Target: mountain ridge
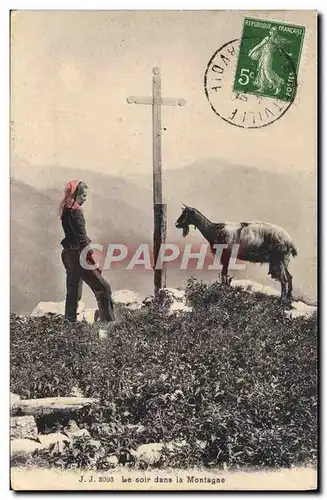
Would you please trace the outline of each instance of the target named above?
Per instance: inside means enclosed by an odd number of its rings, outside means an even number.
[[[64,271],[60,259],[62,232],[57,213],[65,182],[71,178],[83,177],[90,186],[90,198],[85,208],[89,237],[115,243],[125,243],[133,246],[143,243],[152,244],[153,220],[152,179],[150,175],[136,175],[132,178],[113,176],[62,167],[55,168],[23,166],[19,169],[12,168],[11,191],[11,249],[13,263],[11,271],[12,301],[13,310],[21,312],[22,296],[30,311],[40,300],[58,300],[64,296]],[[174,224],[181,212],[181,206],[183,202],[198,209],[212,221],[264,220],[284,227],[290,233],[300,255],[290,263],[296,292],[313,301],[316,297],[316,227],[315,176],[310,174],[304,178],[293,172],[283,173],[239,166],[224,165],[218,160],[196,160],[190,167],[165,171],[163,181],[164,201],[167,205],[167,242],[182,246],[187,243],[198,245],[205,242],[200,232],[191,230],[187,239],[183,239]],[[117,268],[105,274],[115,289],[132,288],[143,293],[152,293],[152,272],[138,270],[133,273]],[[235,278],[247,277],[268,285],[279,286],[271,281],[264,266],[249,265],[245,272],[235,274]],[[169,286],[177,286],[195,272],[193,268],[184,273],[172,263],[167,274]],[[214,279],[213,272],[205,271],[195,273],[203,279]],[[93,293],[86,291],[88,305],[94,304]],[[46,280],[42,279],[38,269],[44,269]],[[38,254],[38,264],[29,256]],[[33,176],[28,169],[33,169]],[[26,247],[23,253],[22,246]]]

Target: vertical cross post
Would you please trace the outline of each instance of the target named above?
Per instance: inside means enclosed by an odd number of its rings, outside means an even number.
[[[161,93],[161,73],[160,68],[156,67],[153,70],[153,74],[152,97],[136,97],[134,96],[126,98],[128,103],[148,105],[152,105],[153,148],[153,202],[154,222],[153,245],[154,269],[154,294],[157,295],[162,286],[162,278],[163,272],[162,268],[155,269],[161,245],[165,243],[166,239],[167,221],[167,206],[163,203],[162,186],[162,139],[161,112],[161,105],[177,106],[176,105],[182,106],[186,103],[184,99],[168,98],[162,98]]]
[[[160,69],[156,67],[157,68],[153,68],[153,104],[152,108],[153,144],[153,198],[154,204],[162,204],[162,152],[161,129],[161,78]]]
[[[157,295],[162,286],[162,276],[163,272],[162,268],[155,269],[161,245],[166,243],[166,231],[167,209],[166,204],[162,204],[162,145],[161,122],[161,78],[160,69],[156,67],[153,70],[153,104],[152,109],[153,143],[153,200],[154,222],[153,244],[154,268],[154,294]]]

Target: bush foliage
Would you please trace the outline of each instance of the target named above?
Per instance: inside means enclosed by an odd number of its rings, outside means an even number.
[[[277,299],[260,294],[253,295],[236,288],[222,288],[219,283],[206,284],[193,279],[187,283],[186,295],[193,311],[168,316],[158,301],[139,311],[126,311],[119,327],[106,339],[98,339],[96,326],[85,323],[69,324],[59,315],[47,315],[39,318],[11,316],[11,390],[25,398],[31,398],[69,395],[73,387],[78,386],[86,397],[98,398],[100,403],[77,416],[94,438],[101,441],[101,450],[92,455],[92,464],[97,468],[106,468],[105,456],[115,454],[121,462],[132,463],[130,452],[142,443],[184,441],[184,446],[172,452],[167,449],[160,464],[187,468],[192,466],[273,467],[316,463],[317,453],[317,318],[288,320]],[[62,453],[60,464],[70,465],[72,452]],[[101,433],[101,424],[107,424],[107,433]],[[88,449],[86,445],[79,444],[79,449]],[[143,432],[136,432],[137,425]]]

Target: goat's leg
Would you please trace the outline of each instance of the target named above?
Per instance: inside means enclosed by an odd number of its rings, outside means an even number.
[[[289,271],[286,264],[284,264],[284,267],[287,280],[288,284],[287,295],[288,300],[292,301],[292,293],[293,289],[292,280],[293,280],[292,276]]]
[[[221,282],[223,285],[227,285],[228,283],[228,278],[227,280],[228,272],[228,268],[223,266],[222,272],[221,275]]]
[[[221,260],[222,266],[221,281],[223,285],[229,285],[231,280],[228,280],[228,268],[231,255],[231,253],[229,249],[224,249],[222,253],[222,257]]]
[[[277,280],[281,285],[281,302],[285,301],[287,293],[286,287],[287,283],[287,281],[284,263],[280,260],[271,260],[269,264],[269,270],[268,274],[272,277],[270,278]]]
[[[281,301],[284,302],[286,298],[286,287],[287,289],[286,283],[287,283],[285,279],[281,278],[280,280],[281,286]]]
[[[287,286],[288,282],[284,264],[282,262],[281,264],[280,280],[281,286],[281,300],[282,302],[286,302],[288,298],[287,293]]]

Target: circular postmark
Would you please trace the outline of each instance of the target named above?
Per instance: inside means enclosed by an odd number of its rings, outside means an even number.
[[[284,100],[275,96],[266,96],[259,92],[242,92],[233,90],[236,71],[239,53],[240,39],[235,39],[226,43],[215,52],[211,58],[207,66],[204,78],[204,83],[205,93],[212,109],[217,115],[225,121],[237,127],[254,129],[264,127],[273,123],[282,117],[290,107],[294,101],[296,95],[297,83],[296,72],[292,61],[286,51],[281,51],[285,66],[292,69],[292,95],[289,100]],[[254,76],[253,73],[245,73],[245,77],[250,76]]]

